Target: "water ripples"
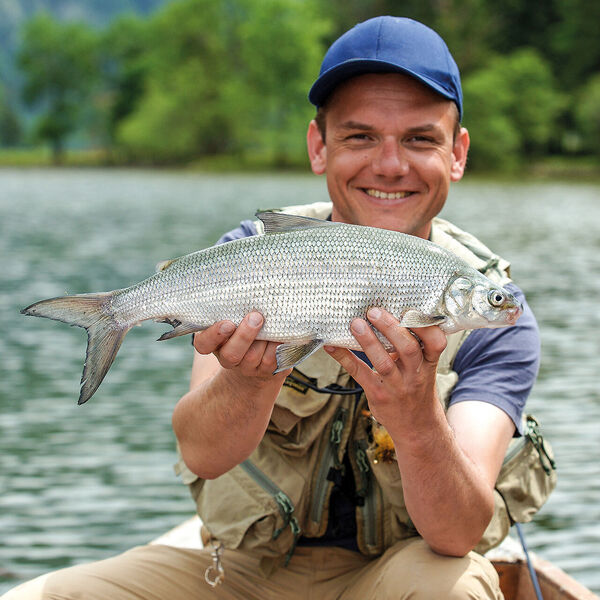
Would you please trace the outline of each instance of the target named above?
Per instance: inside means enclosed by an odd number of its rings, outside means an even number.
[[[87,405],[76,406],[86,333],[43,320],[23,318],[17,311],[34,301],[49,296],[121,288],[150,275],[156,262],[204,247],[257,209],[327,199],[323,179],[300,176],[223,176],[165,172],[50,170],[0,170],[0,252],[2,256],[0,310],[0,380],[4,383],[0,392],[0,593],[20,581],[51,569],[106,557],[151,539],[190,515],[194,507],[187,491],[171,470],[175,455],[170,420],[174,404],[187,388],[192,355],[187,337],[162,344],[153,343],[166,326],[147,323],[131,332],[101,388]],[[475,182],[456,185],[443,215],[472,232],[513,263],[513,277],[524,290],[541,326],[543,350],[542,368],[528,407],[539,419],[557,455],[560,482],[547,504],[525,530],[530,547],[600,593],[600,393],[597,386],[600,277],[600,214],[597,185],[511,185]]]

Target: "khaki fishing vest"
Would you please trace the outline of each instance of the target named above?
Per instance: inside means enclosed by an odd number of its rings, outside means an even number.
[[[302,383],[288,379],[277,399],[266,435],[249,459],[214,480],[202,480],[192,473],[180,458],[175,470],[190,487],[200,517],[210,536],[229,548],[237,548],[260,553],[267,572],[284,557],[290,557],[300,536],[317,537],[326,533],[329,514],[329,501],[337,470],[343,469],[343,454],[348,453],[356,484],[356,503],[357,539],[359,550],[367,556],[377,556],[398,541],[418,534],[405,507],[400,473],[392,454],[374,442],[374,423],[366,412],[368,407],[364,396],[317,393]],[[528,522],[556,484],[552,451],[540,435],[535,421],[527,420],[525,437],[514,439],[509,448],[495,493],[495,514],[477,549],[480,553],[500,543],[513,521]],[[435,218],[430,240],[455,253],[502,286],[509,282],[509,264],[472,236],[442,219]],[[357,387],[343,368],[321,349],[303,362],[293,374],[320,387]],[[457,352],[470,332],[463,331],[448,335],[447,346],[439,360],[436,383],[440,401],[446,406],[458,378],[452,367]],[[284,208],[282,212],[326,219],[331,212],[330,202]],[[262,234],[262,223],[256,222],[258,230]]]

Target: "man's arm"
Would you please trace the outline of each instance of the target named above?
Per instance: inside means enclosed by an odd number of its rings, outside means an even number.
[[[190,470],[205,479],[215,478],[245,460],[257,446],[265,433],[276,398],[289,371],[271,375],[276,367],[275,351],[278,344],[271,342],[257,341],[256,337],[263,324],[262,316],[258,313],[247,315],[238,328],[228,321],[219,322],[202,332],[195,335],[194,344],[196,350],[192,372],[190,391],[181,398],[174,409],[172,423],[184,461]]]
[[[387,430],[394,442],[407,510],[416,528],[433,550],[442,554],[462,556],[475,547],[492,517],[494,508],[493,489],[508,444],[514,432],[514,425],[508,416],[495,406],[476,402],[460,402],[445,413],[436,395],[435,378],[438,359],[446,344],[445,335],[436,327],[417,329],[418,339],[386,311],[370,310],[368,319],[394,346],[395,352],[390,356],[364,321],[357,319],[352,324],[352,331],[373,365],[373,370],[348,350],[340,349],[327,349],[364,389],[373,415]]]

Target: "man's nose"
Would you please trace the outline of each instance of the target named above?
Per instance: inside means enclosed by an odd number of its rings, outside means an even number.
[[[394,177],[406,175],[408,173],[409,165],[407,158],[403,149],[395,138],[386,138],[381,143],[378,148],[372,163],[373,170],[376,174],[388,177]]]

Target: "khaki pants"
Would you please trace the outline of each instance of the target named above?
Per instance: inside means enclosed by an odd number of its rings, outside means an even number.
[[[213,589],[205,582],[204,572],[212,563],[209,549],[196,550],[157,545],[142,546],[110,559],[60,570],[40,577],[9,591],[1,600],[76,600],[179,600],[187,599],[244,600],[286,599],[295,600],[397,600],[405,598],[434,600],[463,599],[502,599],[496,572],[490,562],[478,554],[472,553],[463,558],[444,557],[433,553],[419,537],[395,544],[378,559],[369,559],[357,553],[339,548],[298,547],[287,568],[278,568],[267,578],[259,574],[259,561],[257,557],[237,551],[226,550],[222,559],[226,577],[221,585]]]

